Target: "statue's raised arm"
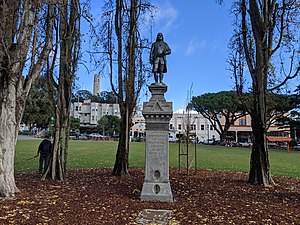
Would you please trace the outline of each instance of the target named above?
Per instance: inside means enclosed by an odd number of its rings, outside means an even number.
[[[162,33],[158,33],[157,35],[156,42],[153,43],[151,48],[150,55],[150,64],[152,64],[152,71],[154,74],[155,84],[159,84],[164,85],[163,80],[164,73],[168,72],[167,71],[167,66],[166,55],[167,55],[171,54],[171,50],[168,45],[168,44],[164,42],[163,34]]]

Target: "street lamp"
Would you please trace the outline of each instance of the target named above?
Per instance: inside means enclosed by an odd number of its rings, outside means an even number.
[[[50,127],[51,125],[50,131],[50,135],[52,139],[52,135],[54,131],[53,129],[55,124],[55,121],[53,115],[50,120]]]
[[[208,144],[209,142],[209,124],[207,124],[208,136]]]

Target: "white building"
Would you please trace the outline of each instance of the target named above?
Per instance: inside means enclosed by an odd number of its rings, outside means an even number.
[[[92,102],[89,100],[84,100],[84,102],[75,102],[71,104],[71,115],[75,118],[79,118],[80,120],[80,127],[83,128],[94,127],[94,129],[97,125],[98,120],[100,120],[102,116],[107,115],[112,115],[120,117],[120,113],[119,106],[118,104],[112,104],[102,103]]]
[[[208,139],[220,140],[220,135],[215,129],[213,124],[211,124],[209,120],[205,118],[199,113],[195,111],[188,111],[181,109],[174,112],[172,117],[170,121],[169,130],[169,137],[173,138],[178,137],[179,134],[187,135],[187,129],[189,126],[189,134],[192,136],[197,137],[198,141],[202,142]],[[226,139],[237,142],[251,142],[252,136],[251,119],[249,115],[240,118],[234,122],[231,126],[227,134]],[[133,120],[134,125],[131,130],[131,136],[138,137],[144,136],[145,132],[145,120],[142,115],[142,107],[139,107],[136,112]],[[289,137],[289,130],[283,127],[279,124],[272,124],[268,130],[268,138],[275,137]],[[225,124],[225,118],[221,116],[220,120],[223,127]]]
[[[202,116],[202,115],[195,111],[190,111],[188,112],[182,109],[181,109],[174,112],[171,121],[170,119],[169,132],[169,137],[175,137],[181,134],[186,135],[187,131],[187,125],[190,124],[190,129],[189,133],[194,136],[198,137],[198,140],[201,141],[214,138],[219,141],[219,134],[215,130],[213,125],[209,123],[209,121]],[[133,124],[130,135],[134,137],[144,137],[145,133],[146,126],[144,117],[142,115],[142,106],[137,106],[135,114],[133,118]]]
[[[186,135],[189,127],[189,134],[192,136],[197,137],[198,141],[202,142],[208,139],[220,140],[220,136],[214,128],[214,125],[210,123],[208,119],[204,118],[201,114],[195,111],[188,111],[181,109],[174,112],[169,124],[169,136],[172,138],[178,137],[178,135],[182,134]],[[98,120],[100,120],[103,115],[112,115],[120,117],[119,104],[111,104],[91,102],[90,100],[86,100],[83,102],[75,102],[71,104],[71,116],[80,119],[80,126],[81,130],[91,129],[96,128]],[[252,134],[251,123],[251,119],[249,115],[247,115],[234,122],[231,126],[227,134],[229,140],[240,142],[250,142]],[[130,130],[130,136],[135,137],[144,137],[145,135],[146,125],[145,120],[142,114],[142,106],[140,105],[136,107],[132,121],[133,124]],[[268,134],[270,136],[283,136],[285,137],[289,136],[289,131],[283,129],[282,127],[276,124],[269,127]],[[224,118],[221,118],[221,123],[224,127],[225,122]]]
[[[142,114],[142,106],[140,105],[138,105],[135,110],[134,115],[132,119],[133,126],[131,128],[130,132],[130,136],[135,137],[144,137],[145,135],[145,128],[146,130],[145,124],[145,120]]]
[[[187,111],[183,109],[182,109],[175,111],[171,120],[170,121],[170,135],[185,134],[186,136],[188,124],[189,126],[189,133],[194,136],[198,138],[198,141],[202,141],[215,138],[215,140],[219,140],[220,139],[219,135],[214,128],[214,126],[205,118],[199,113],[195,111],[191,110],[192,111]]]

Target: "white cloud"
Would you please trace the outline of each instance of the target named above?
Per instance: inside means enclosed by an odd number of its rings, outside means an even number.
[[[208,44],[207,40],[199,40],[198,38],[194,37],[189,41],[185,54],[187,56],[189,56],[193,54],[193,53],[202,48],[206,48],[209,47]]]
[[[163,31],[166,32],[172,27],[174,27],[174,25],[178,17],[178,12],[176,8],[168,1],[163,4],[159,5],[158,6],[158,10],[156,15],[155,16],[156,23],[158,23]]]

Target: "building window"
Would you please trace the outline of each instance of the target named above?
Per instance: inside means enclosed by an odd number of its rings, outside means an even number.
[[[246,116],[245,116],[239,119],[239,125],[244,126],[246,126],[247,125]]]
[[[191,124],[191,126],[190,126],[192,131],[196,130],[196,124]]]
[[[96,117],[92,116],[92,120],[96,119],[94,118]]]
[[[81,105],[79,108],[79,111],[81,111]]]
[[[210,130],[213,130],[214,126],[212,125],[210,125]]]
[[[170,124],[169,129],[172,130],[173,130],[173,124]]]
[[[178,124],[178,130],[181,130],[182,129],[182,125],[180,124]]]
[[[204,130],[204,124],[201,124],[201,125],[200,129],[203,130]]]
[[[75,111],[78,111],[78,106],[76,106],[75,109]]]

